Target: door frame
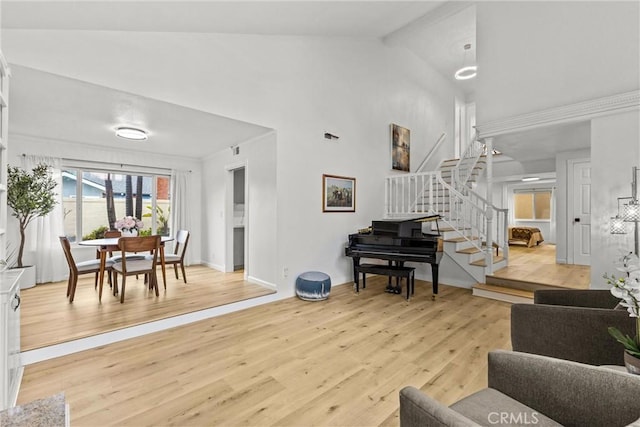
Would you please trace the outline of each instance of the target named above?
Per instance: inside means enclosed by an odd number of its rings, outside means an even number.
[[[247,280],[251,266],[248,252],[250,229],[249,231],[250,218],[249,195],[249,170],[248,159],[230,164],[225,166],[225,205],[224,209],[225,227],[225,247],[224,272],[234,272],[234,258],[233,254],[234,244],[234,190],[234,174],[235,170],[244,168],[245,179],[244,188],[245,205],[244,218],[244,280]]]
[[[574,255],[575,251],[574,242],[575,236],[574,217],[575,219],[574,204],[573,202],[575,194],[574,181],[574,171],[576,163],[588,163],[591,167],[591,159],[588,158],[567,159],[567,196],[566,200],[567,204],[566,214],[567,234],[566,232],[567,240],[567,264],[575,265],[575,259]]]

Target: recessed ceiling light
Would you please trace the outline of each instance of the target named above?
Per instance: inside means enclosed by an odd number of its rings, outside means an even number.
[[[146,140],[148,136],[146,131],[137,128],[129,127],[118,127],[116,130],[116,136],[127,139],[132,140]]]
[[[525,177],[521,179],[524,182],[528,182],[540,180],[540,178],[538,177]]]

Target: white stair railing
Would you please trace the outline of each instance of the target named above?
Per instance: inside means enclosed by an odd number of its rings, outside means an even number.
[[[447,133],[443,132],[427,154],[416,170],[415,172],[417,173],[421,172],[426,165],[433,156],[434,154],[442,144],[446,138],[446,134]]]
[[[439,171],[427,172],[389,176],[385,179],[385,213],[387,217],[405,217],[434,214],[438,212],[438,203],[437,194],[443,194],[443,182]]]
[[[462,187],[466,186],[469,180],[473,174],[479,159],[483,153],[485,145],[481,141],[474,137],[467,146],[453,170],[452,179],[452,183],[456,189],[460,190]]]
[[[390,176],[386,178],[385,189],[385,211],[387,217],[406,218],[437,214],[441,216],[443,222],[452,228],[472,246],[485,253],[486,265],[489,272],[493,272],[493,242],[502,251],[504,259],[508,259],[507,216],[508,210],[497,208],[489,204],[486,200],[466,186],[460,192],[443,180],[440,171]]]

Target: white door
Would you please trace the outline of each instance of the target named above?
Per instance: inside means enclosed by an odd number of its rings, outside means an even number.
[[[573,162],[572,209],[572,226],[571,226],[573,237],[573,264],[584,265],[590,265],[590,237],[591,201],[590,197],[591,191],[591,166],[589,160]]]

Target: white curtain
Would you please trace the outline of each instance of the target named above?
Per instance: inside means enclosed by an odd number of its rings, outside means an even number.
[[[189,183],[191,175],[189,171],[184,171],[172,170],[171,179],[171,215],[172,219],[171,228],[171,233],[175,238],[177,231],[183,229],[192,232],[190,225],[188,194]],[[185,264],[189,265],[191,260],[190,253],[188,249],[185,255]],[[193,242],[193,236],[190,236],[190,242]]]
[[[34,155],[22,155],[22,167],[26,170],[30,171],[39,164],[46,164],[51,167],[52,176],[57,183],[56,189],[58,201],[52,212],[43,217],[39,217],[32,221],[27,228],[26,235],[25,254],[30,255],[24,259],[36,265],[36,283],[45,283],[59,281],[65,279],[69,270],[58,237],[64,235],[62,195],[62,183],[60,162],[59,158]]]

